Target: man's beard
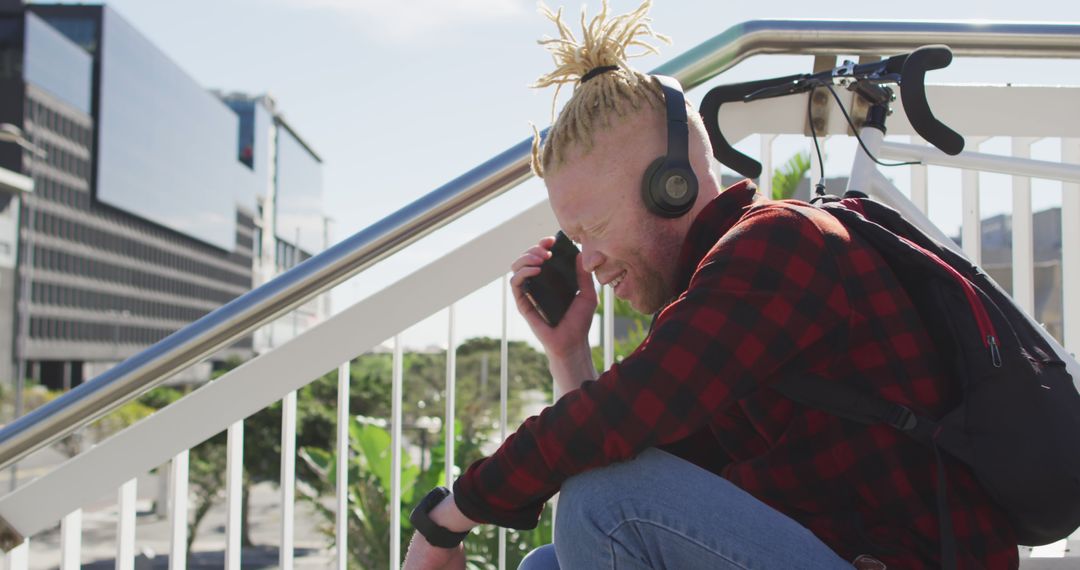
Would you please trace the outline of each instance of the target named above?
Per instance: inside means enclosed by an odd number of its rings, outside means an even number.
[[[634,265],[640,270],[637,281],[637,299],[631,303],[640,313],[649,314],[656,312],[671,300],[678,293],[673,291],[674,275],[682,247],[680,236],[669,226],[651,221],[644,225],[643,235],[655,236],[649,243],[649,255],[638,255]],[[651,264],[646,260],[651,257],[661,265]]]

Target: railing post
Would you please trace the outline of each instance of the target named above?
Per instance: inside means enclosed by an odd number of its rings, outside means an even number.
[[[1038,321],[1034,308],[1033,219],[1031,189],[1031,178],[1015,176],[1012,179],[1013,200],[1012,227],[1012,296],[1021,308]],[[1019,158],[1030,158],[1031,145],[1038,139],[1026,137],[1012,137],[1012,156]]]
[[[403,351],[399,334],[395,335],[393,341],[392,388],[391,431],[391,486],[390,517],[390,570],[399,570],[401,563],[400,543],[401,535],[401,505],[402,431],[402,413]]]
[[[170,467],[170,543],[169,570],[185,570],[187,566],[186,560],[187,548],[188,498],[189,450],[184,450],[173,458]]]
[[[1066,182],[1062,187],[1062,271],[1064,348],[1074,355],[1080,354],[1080,184]],[[1080,164],[1080,138],[1063,138],[1061,144],[1062,162],[1073,164]],[[1080,385],[1080,378],[1075,378],[1076,382]]]
[[[226,490],[226,503],[227,511],[226,515],[225,570],[241,570],[242,503],[243,491],[244,424],[242,420],[231,424],[227,431]]]
[[[500,442],[505,441],[508,434],[508,415],[507,411],[509,367],[508,358],[508,308],[509,274],[504,274],[502,280],[501,326],[500,363]],[[506,562],[507,535],[505,527],[499,527],[498,533],[499,555],[498,570],[505,570]]]
[[[335,532],[336,556],[336,570],[347,570],[348,556],[348,467],[350,456],[350,441],[349,430],[350,420],[349,405],[351,379],[350,360],[339,365],[338,372],[337,424],[336,445],[336,509]]]
[[[604,301],[603,314],[603,350],[604,366],[605,370],[610,368],[614,362],[615,331],[614,330],[614,289],[609,285],[603,286],[603,297]]]
[[[156,477],[157,486],[156,491],[157,492],[154,507],[154,515],[160,519],[166,519],[169,513],[170,497],[170,478],[166,473],[166,469],[171,466],[171,463],[164,463],[157,467],[158,478]]]
[[[448,308],[448,328],[446,384],[444,435],[445,439],[444,468],[445,481],[448,488],[452,488],[454,480],[455,452],[456,392],[456,348],[455,325],[455,307],[452,303]]]
[[[911,166],[910,183],[910,199],[919,210],[925,214],[928,213],[928,167],[922,164]],[[917,135],[910,136],[910,144],[916,144],[925,145],[925,141]]]
[[[64,517],[61,522],[61,553],[60,570],[79,570],[81,558],[82,509],[77,509]]]
[[[965,254],[974,265],[981,265],[981,218],[979,184],[979,172],[975,170],[962,170],[961,175],[962,201],[962,223],[961,230],[962,248]],[[980,145],[987,137],[967,137],[965,151],[977,151]]]
[[[761,195],[767,198],[772,198],[772,192],[773,154],[772,150],[773,144],[778,135],[760,134],[760,152],[762,167],[762,172],[759,178],[758,185]]]
[[[22,543],[17,546],[6,553],[5,557],[7,562],[6,566],[7,570],[28,570],[29,564],[29,549],[30,539],[25,539]]]
[[[133,478],[122,485],[118,493],[118,512],[117,535],[116,570],[134,570],[136,522],[137,480]]]
[[[297,392],[293,390],[286,395],[282,402],[281,463],[280,473],[281,495],[281,514],[282,518],[281,529],[281,544],[279,552],[279,564],[282,570],[292,570],[294,558],[295,483],[296,435]]]

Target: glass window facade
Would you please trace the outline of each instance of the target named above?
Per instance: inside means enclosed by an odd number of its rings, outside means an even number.
[[[92,57],[86,50],[74,43],[43,20],[31,12],[27,12],[25,18],[25,43],[24,76],[26,81],[35,85],[54,95],[83,113],[91,114],[92,72],[93,62]]]
[[[9,16],[0,18],[0,79],[16,79],[21,77],[23,61],[23,27],[20,18]]]
[[[249,98],[245,96],[227,96],[224,101],[237,115],[239,120],[238,155],[240,162],[247,165],[254,172],[254,186],[256,194],[268,197],[272,183],[270,176],[270,142],[272,134],[273,118],[271,113],[264,104],[262,98]],[[248,187],[242,187],[237,197],[238,203],[246,203],[250,198]]]
[[[107,5],[103,7],[101,50],[97,196],[98,200],[229,251],[235,248],[237,202],[254,208],[255,174],[238,159],[239,118],[235,112],[202,87]]]
[[[50,26],[59,31],[65,36],[91,54],[97,51],[98,44],[98,23],[96,17],[78,16],[61,16],[51,15],[46,18]],[[38,9],[35,5],[32,9]]]
[[[278,128],[276,222],[277,236],[291,243],[297,243],[306,252],[322,251],[324,238],[322,203],[322,179],[321,162],[311,151],[286,128]]]
[[[237,113],[239,120],[238,159],[249,167],[253,167],[254,161],[254,149],[255,145],[254,124],[254,119],[256,103],[252,100],[234,101],[226,100],[226,104]]]
[[[270,110],[260,102],[253,107],[254,119],[253,128],[254,134],[253,161],[253,170],[255,174],[256,186],[256,194],[264,197],[268,197],[274,182],[271,175],[271,140],[274,130],[274,119]]]

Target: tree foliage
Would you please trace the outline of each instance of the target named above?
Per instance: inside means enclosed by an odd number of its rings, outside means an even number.
[[[810,153],[806,151],[795,154],[779,168],[775,169],[772,178],[772,199],[779,200],[788,199],[795,195],[798,187],[811,168]]]
[[[349,507],[347,521],[349,566],[360,568],[385,567],[390,559],[389,539],[391,527],[391,436],[375,419],[358,416],[350,419],[347,495]],[[408,520],[409,514],[430,489],[444,482],[445,439],[441,436],[432,451],[432,460],[425,466],[418,465],[404,445],[401,451],[401,470],[400,553],[405,552],[413,530]],[[300,456],[318,477],[302,488],[301,496],[324,518],[320,529],[330,542],[334,540],[336,513],[323,499],[335,492],[337,480],[336,451],[313,447],[303,447]],[[468,569],[487,570],[497,568],[498,546],[498,530],[490,525],[481,525],[465,542]],[[551,516],[546,512],[536,529],[528,531],[507,530],[507,567],[514,568],[530,550],[549,541],[551,534]],[[459,456],[477,459],[482,455],[476,442],[464,438],[461,420],[455,424],[455,447]]]

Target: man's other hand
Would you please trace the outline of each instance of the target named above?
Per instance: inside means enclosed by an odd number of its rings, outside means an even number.
[[[441,548],[431,545],[420,532],[414,532],[406,557],[403,569],[408,570],[465,570],[465,557],[462,543],[453,548]],[[466,517],[458,508],[451,494],[433,508],[429,514],[431,520],[438,525],[455,532],[462,532],[470,530],[479,524]]]
[[[462,570],[466,569],[465,562],[464,545],[460,544],[453,548],[441,548],[433,546],[418,532],[414,532],[403,566],[403,570]]]

